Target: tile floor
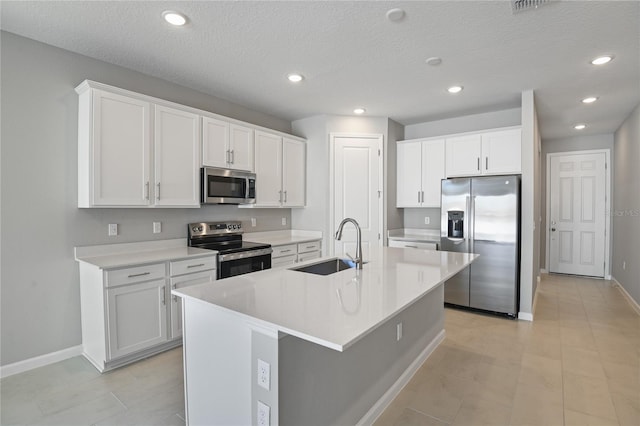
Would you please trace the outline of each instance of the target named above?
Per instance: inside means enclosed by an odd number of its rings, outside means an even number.
[[[446,338],[377,421],[375,425],[640,425],[640,316],[635,313],[619,291],[607,281],[545,275],[540,285],[534,323],[515,321],[446,309]],[[0,424],[115,425],[184,425],[182,350],[178,348],[101,376],[82,356],[3,379],[0,383],[1,393]]]

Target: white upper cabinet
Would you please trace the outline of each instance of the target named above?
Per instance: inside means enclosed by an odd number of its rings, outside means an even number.
[[[304,142],[279,136],[268,132],[256,131],[255,138],[256,203],[254,207],[303,207],[305,203],[306,187],[306,146]]]
[[[400,141],[397,145],[397,207],[440,207],[441,180],[445,177],[445,139],[419,141]]]
[[[202,165],[214,167],[227,168],[250,171],[254,171],[254,129],[210,117],[203,117]]]
[[[192,113],[162,106],[155,105],[154,154],[154,204],[158,206],[189,206],[200,207],[199,183],[200,116]]]
[[[512,173],[517,174],[521,173],[521,128],[486,133],[482,135],[483,172],[483,174],[508,174]]]
[[[506,174],[521,174],[521,128],[511,128],[449,138],[446,139],[446,173],[448,177]]]
[[[475,176],[481,174],[481,152],[482,144],[481,135],[477,134],[448,138],[446,140],[446,174],[448,177],[457,176]]]
[[[285,207],[304,207],[305,203],[306,187],[306,144],[300,141],[286,138],[283,138],[282,160],[283,168],[283,182],[282,186],[283,192],[283,200],[282,205]]]
[[[150,117],[151,105],[147,102],[99,90],[84,90],[79,96],[79,132],[78,151],[79,155],[78,200],[79,207],[140,206],[149,206],[150,157],[151,137]]]

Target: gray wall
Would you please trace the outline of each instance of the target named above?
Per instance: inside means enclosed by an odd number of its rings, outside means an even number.
[[[457,133],[520,125],[522,120],[521,113],[521,108],[515,108],[513,109],[503,110],[479,114],[456,117],[452,118],[421,123],[405,126],[405,140],[431,137]],[[404,217],[404,227],[415,229],[440,229],[440,208],[405,208],[403,213]],[[424,222],[425,215],[430,217],[430,224],[425,226]]]
[[[640,242],[640,104],[635,109],[616,132],[614,138],[614,155],[613,186],[614,190],[613,203],[613,248],[612,275],[626,290],[634,299],[636,303],[640,304]],[[626,261],[626,270],[621,266]]]
[[[186,237],[186,223],[195,221],[257,218],[257,228],[244,223],[247,230],[258,231],[290,228],[291,210],[241,209],[231,206],[207,206],[201,209],[77,209],[77,96],[73,89],[84,79],[90,79],[202,109],[289,133],[290,123],[175,84],[7,33],[1,32],[2,139],[1,174],[1,266],[1,366],[81,344],[78,266],[73,257],[74,246]],[[107,237],[107,223],[119,223],[120,236]],[[162,221],[163,232],[152,234],[152,221]],[[286,218],[288,226],[281,226],[282,217]]]
[[[558,139],[550,139],[542,141],[541,176],[541,187],[542,192],[541,199],[541,205],[542,219],[541,223],[540,264],[542,269],[547,269],[546,260],[546,252],[547,248],[546,233],[547,227],[546,223],[547,205],[546,206],[547,190],[546,182],[547,176],[547,154],[551,153],[580,151],[585,150],[608,149],[611,151],[611,159],[613,159],[613,134],[578,136],[570,138]],[[609,190],[609,194],[612,194],[613,172]],[[610,243],[612,236],[610,235]]]
[[[323,234],[323,249],[326,255],[333,245],[332,227],[329,208],[330,204],[330,133],[373,134],[383,134],[383,144],[389,149],[389,119],[381,117],[361,117],[321,115],[294,121],[292,127],[295,134],[307,139],[307,208],[292,210],[292,227],[298,229],[308,229],[321,230]],[[391,177],[387,176],[387,181],[392,178],[395,186],[395,176]],[[395,207],[395,196],[392,202]],[[397,127],[394,132],[398,131]],[[391,149],[395,149],[394,145]]]
[[[385,145],[385,152],[384,161],[385,169],[384,173],[385,179],[384,197],[386,209],[385,216],[385,223],[384,227],[385,231],[391,229],[400,229],[404,227],[404,214],[403,209],[396,208],[397,188],[397,146],[396,142],[404,139],[404,126],[390,119],[388,121],[388,139]],[[384,232],[383,243],[387,246],[387,232]]]

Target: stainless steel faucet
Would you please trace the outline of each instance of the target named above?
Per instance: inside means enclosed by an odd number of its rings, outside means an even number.
[[[341,222],[335,235],[335,240],[341,240],[343,228],[347,222],[351,222],[355,227],[357,232],[356,253],[356,258],[352,259],[357,265],[357,269],[363,269],[363,259],[362,250],[361,233],[361,229],[358,223],[355,219],[351,218],[344,218]]]

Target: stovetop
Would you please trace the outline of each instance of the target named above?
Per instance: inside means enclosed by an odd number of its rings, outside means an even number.
[[[201,223],[193,223],[188,225],[188,245],[192,247],[215,250],[222,254],[226,254],[270,248],[271,244],[242,241],[242,234],[243,232],[241,222],[203,222]]]

